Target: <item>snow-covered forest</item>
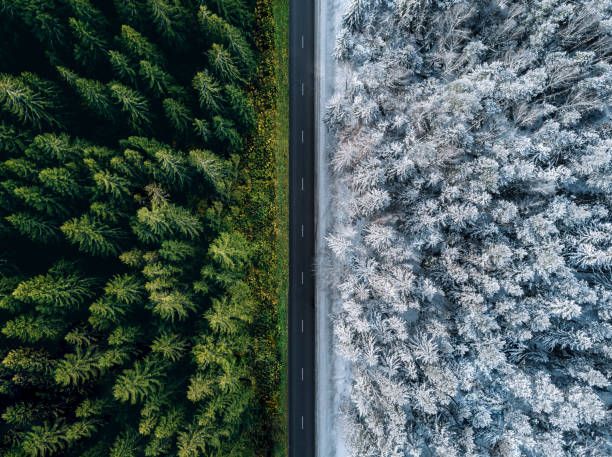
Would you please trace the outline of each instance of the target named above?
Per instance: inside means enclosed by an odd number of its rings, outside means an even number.
[[[353,456],[504,456],[611,456],[612,262],[612,125],[609,114],[612,91],[612,0],[351,0],[335,48],[335,58],[347,77],[326,108],[325,119],[333,144],[330,165],[335,192],[332,203],[335,218],[326,240],[332,256],[332,288],[342,309],[333,315],[335,347],[350,366],[352,386],[340,412],[348,433],[346,445]]]

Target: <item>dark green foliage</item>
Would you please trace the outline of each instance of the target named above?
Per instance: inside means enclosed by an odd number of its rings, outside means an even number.
[[[129,58],[125,55],[118,51],[114,50],[110,50],[108,53],[108,57],[109,61],[112,66],[116,76],[120,79],[126,83],[130,84],[134,84],[136,80],[137,71],[133,68]]]
[[[193,80],[193,87],[199,95],[200,106],[211,112],[215,113],[219,111],[222,100],[221,87],[219,83],[215,79],[215,78],[206,71],[203,71],[196,74]]]
[[[127,86],[115,82],[108,85],[111,96],[119,106],[121,110],[127,117],[128,122],[135,131],[140,132],[145,128],[150,126],[151,122],[151,116],[149,104],[146,98],[137,91]]]
[[[232,82],[240,80],[240,73],[230,52],[221,45],[214,43],[208,53],[208,59],[210,67],[219,79],[228,82]]]
[[[193,122],[189,108],[179,101],[171,98],[168,98],[163,101],[164,112],[171,126],[179,133],[184,133],[188,131]]]
[[[243,149],[255,127],[255,115],[247,92],[253,85],[255,55],[251,42],[252,3],[233,0],[206,2],[179,0],[0,0],[0,36],[13,39],[0,54],[0,95],[0,455],[16,457],[90,457],[239,455],[247,457],[262,454],[253,419],[263,410],[255,389],[257,334],[253,327],[256,310],[246,274],[255,262],[255,248],[234,228],[240,202],[236,189],[246,177],[240,173]]]
[[[22,212],[18,213],[14,213],[6,217],[6,220],[16,229],[18,233],[28,238],[33,241],[38,241],[44,243],[50,242],[57,239],[59,236],[59,227],[56,226],[53,221],[44,218],[36,214]]]
[[[242,146],[242,139],[231,120],[223,118],[222,116],[213,116],[213,129],[215,137],[221,142],[227,144],[232,152],[238,151]]]
[[[59,124],[52,113],[54,105],[52,101],[47,98],[40,92],[35,91],[24,82],[23,77],[18,77],[10,75],[0,75],[0,103],[3,111],[11,114],[20,121],[35,128]]]
[[[95,64],[104,54],[108,46],[106,42],[97,35],[96,31],[86,22],[74,18],[70,18],[69,23],[75,37],[76,41],[74,48],[74,56],[76,61],[85,66]]]
[[[145,60],[157,64],[161,64],[163,59],[161,54],[157,47],[149,41],[140,33],[128,25],[122,25],[121,29],[121,33],[118,40],[123,50],[135,61]]]
[[[93,255],[104,256],[117,255],[119,252],[119,247],[117,241],[121,236],[121,230],[109,226],[87,215],[83,215],[82,217],[69,220],[60,227],[62,231],[70,242],[77,245],[82,252]]]
[[[187,13],[184,8],[178,6],[178,2],[163,0],[146,0],[146,4],[151,20],[154,25],[156,30],[166,42],[177,46],[187,39],[185,32],[187,19]]]

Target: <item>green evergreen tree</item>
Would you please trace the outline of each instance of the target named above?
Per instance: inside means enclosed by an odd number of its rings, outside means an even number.
[[[188,107],[179,101],[172,98],[167,98],[163,100],[163,106],[164,112],[171,126],[178,132],[182,134],[187,132],[194,121],[192,117],[192,114]]]
[[[208,52],[208,60],[213,73],[221,80],[228,82],[235,82],[242,81],[238,67],[237,67],[231,54],[228,50],[221,45],[214,43]]]
[[[58,453],[64,450],[68,444],[68,440],[66,434],[66,427],[60,425],[56,422],[52,424],[46,422],[41,426],[33,426],[31,430],[25,434],[21,446],[26,455],[32,457],[47,457]]]
[[[63,197],[77,197],[82,190],[74,175],[74,172],[64,167],[63,168],[55,167],[53,168],[45,168],[38,173],[39,180],[43,186],[50,191]]]
[[[141,208],[137,213],[137,222],[132,227],[134,232],[143,242],[160,241],[165,238],[176,236],[188,239],[194,239],[201,233],[202,229],[200,221],[187,209],[168,203],[155,205],[151,209],[145,208]]]
[[[32,135],[28,130],[18,129],[15,126],[0,122],[0,151],[13,155],[20,153],[24,150],[28,141]]]
[[[169,2],[165,0],[146,0],[146,4],[149,11],[150,17],[157,31],[163,39],[169,43],[176,45],[180,45],[186,38],[185,34],[186,22],[186,14],[183,8],[179,6],[180,2]]]
[[[230,148],[230,152],[236,152],[241,149],[243,140],[236,130],[234,124],[231,120],[223,118],[222,116],[213,116],[213,129],[215,137],[221,142],[226,143]]]
[[[169,86],[173,83],[171,75],[166,72],[159,66],[151,63],[145,60],[140,60],[139,74],[150,90],[158,97],[162,96],[168,92]]]
[[[81,251],[92,255],[101,256],[111,256],[118,255],[119,251],[118,241],[123,235],[120,229],[111,227],[93,218],[86,214],[78,218],[74,218],[64,223],[60,228],[69,241],[74,244],[78,245]]]
[[[248,30],[248,26],[252,18],[252,13],[249,9],[245,0],[211,0],[210,3],[221,16],[233,24],[243,26],[244,30]]]
[[[69,23],[76,40],[74,47],[74,52],[75,60],[84,66],[94,65],[103,57],[109,45],[100,36],[95,29],[91,27],[89,23],[75,18],[69,18]]]
[[[208,141],[211,133],[209,125],[207,121],[202,119],[195,118],[193,123],[193,127],[196,134],[199,137],[204,141]]]
[[[126,24],[137,26],[141,25],[145,16],[143,8],[143,2],[139,0],[113,0],[113,3],[121,21]]]
[[[164,148],[156,151],[155,155],[158,165],[155,170],[154,177],[167,187],[181,189],[190,181],[189,171],[187,166],[188,162],[180,153],[177,153],[170,149]]]
[[[221,87],[214,77],[205,70],[197,73],[193,79],[193,87],[199,95],[200,106],[211,112],[216,113],[220,111],[220,105],[222,102],[222,94]]]
[[[86,107],[94,113],[106,119],[113,120],[116,114],[108,87],[104,84],[96,80],[91,80],[80,77],[73,72],[64,67],[58,66],[57,69],[62,78],[75,89],[81,100]]]
[[[27,205],[41,213],[45,213],[49,216],[65,217],[69,212],[63,203],[56,197],[50,194],[42,188],[38,186],[20,186],[13,189],[14,195],[24,202]]]
[[[232,113],[233,118],[243,131],[249,131],[255,126],[256,120],[254,108],[244,91],[233,85],[226,85],[224,88],[225,98],[228,102],[228,105]]]
[[[133,368],[124,370],[122,374],[118,377],[113,389],[113,394],[116,399],[122,402],[127,402],[134,404],[142,401],[159,390],[162,386],[163,373],[150,358],[149,360],[135,362]]]
[[[2,110],[11,114],[21,121],[35,128],[39,129],[45,126],[58,126],[59,123],[52,113],[53,106],[53,102],[30,89],[22,80],[12,75],[0,74],[0,103]]]
[[[48,243],[55,240],[59,240],[60,232],[59,228],[54,221],[46,219],[35,214],[21,212],[6,216],[6,220],[16,229],[18,233],[32,240],[44,243]]]
[[[125,52],[135,61],[145,60],[158,65],[162,65],[164,60],[160,52],[155,45],[150,42],[140,33],[128,25],[122,25],[119,41]]]
[[[93,284],[92,279],[81,277],[75,274],[59,274],[54,272],[36,276],[26,281],[21,282],[11,294],[19,300],[26,303],[33,303],[39,305],[38,309],[45,314],[54,315],[63,308],[73,309],[79,307],[88,298],[92,296],[92,292],[91,288]]]
[[[151,121],[151,116],[149,104],[146,98],[141,94],[135,90],[116,82],[108,84],[111,96],[116,102],[120,108],[128,117],[128,121],[130,125],[135,131],[139,132],[146,128],[150,127]]]
[[[230,178],[232,174],[231,166],[229,162],[220,158],[210,151],[206,150],[192,150],[189,154],[189,158],[191,163],[215,189],[218,192],[222,194],[227,190],[228,184],[228,178]]]
[[[141,455],[139,443],[140,437],[132,430],[129,429],[121,433],[116,439],[110,451],[109,457],[136,457]]]
[[[180,360],[185,354],[188,345],[186,341],[177,334],[166,333],[164,332],[152,342],[151,349],[153,353],[158,353],[166,360],[173,362]]]
[[[2,329],[2,333],[9,338],[16,338],[27,343],[34,343],[43,340],[54,340],[59,337],[64,327],[62,321],[45,316],[21,315],[14,319],[7,321]]]
[[[64,133],[58,134],[48,133],[35,136],[28,148],[25,149],[25,154],[29,157],[36,160],[40,163],[44,163],[50,159],[54,159],[62,163],[80,157],[80,144],[77,142],[72,142],[69,136]]]
[[[250,76],[253,72],[255,64],[254,56],[251,48],[240,29],[232,25],[212,12],[204,5],[200,7],[198,17],[199,23],[207,38],[212,42],[224,44],[232,54],[238,61],[239,66],[244,70],[245,74]],[[242,17],[249,17],[247,15]]]
[[[108,53],[108,58],[116,76],[122,81],[127,84],[131,85],[135,85],[137,73],[132,64],[127,56],[120,52],[115,50],[109,50]]]
[[[98,190],[117,199],[124,198],[130,194],[131,185],[129,180],[106,170],[102,171],[99,171],[93,174],[93,180],[95,183]]]
[[[53,376],[55,380],[59,385],[66,386],[78,386],[95,377],[99,376],[100,372],[98,365],[97,357],[95,353],[88,349],[84,350],[78,347],[75,353],[66,354],[63,359],[59,360],[55,368]]]

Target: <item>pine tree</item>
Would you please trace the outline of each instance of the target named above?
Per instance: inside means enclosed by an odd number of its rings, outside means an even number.
[[[189,152],[189,159],[192,164],[216,190],[218,192],[222,194],[227,190],[227,178],[231,177],[232,171],[229,163],[218,157],[210,151],[204,150],[193,150]]]
[[[108,58],[111,65],[114,71],[116,76],[125,83],[131,85],[135,85],[137,73],[127,56],[120,52],[115,50],[109,50],[108,53]]]
[[[75,18],[69,18],[69,23],[74,35],[76,42],[74,46],[74,52],[75,60],[84,66],[95,65],[102,57],[106,52],[108,45],[100,36],[95,29],[91,27],[89,23]]]
[[[3,110],[11,114],[21,121],[39,130],[44,126],[59,126],[58,122],[52,113],[53,105],[52,101],[45,98],[31,90],[28,86],[23,83],[21,79],[14,76],[4,74],[0,76],[0,103]]]
[[[192,114],[188,107],[176,100],[171,98],[167,98],[163,100],[163,106],[164,112],[170,124],[178,133],[187,133],[194,121],[192,117]]]
[[[57,383],[63,386],[68,386],[70,385],[77,386],[99,376],[100,372],[96,354],[89,349],[83,350],[77,346],[76,352],[71,354],[66,354],[63,359],[59,360],[54,371],[54,378]]]
[[[151,347],[152,353],[158,353],[165,359],[172,362],[175,362],[181,359],[184,355],[188,345],[186,341],[178,334],[162,333],[159,337],[155,339]]]
[[[46,213],[48,216],[55,217],[53,216],[64,217],[68,214],[68,210],[57,197],[51,195],[44,189],[38,186],[23,186],[19,187],[15,187],[13,190],[14,195],[23,201],[27,205],[41,213]]]
[[[198,457],[207,451],[208,447],[209,437],[206,431],[194,424],[191,424],[186,431],[180,432],[178,438],[178,457]]]
[[[74,159],[81,156],[80,149],[81,145],[77,142],[71,142],[70,137],[66,134],[60,134],[47,133],[38,135],[34,138],[29,147],[25,150],[25,154],[41,163],[45,163],[46,160],[53,159],[63,162]]]
[[[135,131],[139,132],[149,127],[151,123],[151,116],[149,104],[146,98],[141,94],[135,90],[123,85],[119,83],[109,83],[108,88],[111,95],[117,103],[122,111],[128,115],[128,121],[130,125]]]
[[[246,30],[248,30],[248,26],[252,18],[252,14],[244,0],[212,0],[211,4],[214,5],[215,9],[218,13],[221,16],[233,24],[242,26]]]
[[[43,340],[55,340],[59,337],[64,326],[61,321],[47,317],[30,315],[21,315],[14,319],[7,321],[2,329],[2,333],[9,338],[16,338],[24,342],[33,343]]]
[[[194,239],[199,235],[202,230],[201,224],[197,217],[192,214],[186,209],[169,203],[154,205],[152,209],[142,208],[137,212],[137,223],[132,227],[135,234],[144,242],[158,241],[171,236],[183,237],[189,239]]]
[[[140,26],[145,16],[142,2],[138,0],[113,0],[115,7],[120,18],[124,24],[128,24],[132,26]]]
[[[234,127],[235,127],[232,121],[221,116],[213,116],[213,130],[216,138],[220,141],[228,144],[233,152],[239,151],[242,146],[242,139]]]
[[[226,82],[236,82],[241,81],[240,72],[228,50],[221,45],[214,43],[208,52],[208,60],[211,68],[218,78]]]
[[[25,434],[21,446],[26,455],[33,457],[44,457],[54,455],[63,450],[67,447],[68,443],[65,426],[61,426],[56,422],[52,424],[46,422],[41,426],[33,426],[31,430]]]
[[[37,241],[43,243],[48,243],[52,241],[58,240],[61,232],[55,222],[30,213],[21,212],[12,214],[6,217],[6,219],[21,235],[25,236],[33,241]]]
[[[91,80],[80,77],[73,72],[64,67],[57,67],[59,73],[64,80],[73,87],[81,99],[84,105],[94,113],[106,119],[113,120],[116,114],[108,87],[104,84],[96,80]]]
[[[163,61],[162,55],[155,45],[149,42],[144,36],[128,25],[122,25],[121,28],[120,43],[125,52],[135,61],[145,60],[153,64],[162,65]]]
[[[101,171],[94,173],[93,180],[100,191],[117,199],[125,198],[126,196],[130,194],[130,188],[131,188],[129,180],[120,176],[111,173],[107,171]]]
[[[48,168],[41,170],[38,174],[38,179],[45,188],[63,197],[76,197],[82,190],[73,173],[68,168],[62,167],[63,168],[56,167],[54,168]]]
[[[206,71],[201,71],[196,74],[193,80],[193,87],[199,95],[200,106],[211,112],[216,113],[220,111],[220,105],[222,101],[221,87],[214,77]]]
[[[208,122],[205,120],[195,118],[193,124],[194,130],[196,134],[204,141],[208,141],[210,134],[210,130]]]
[[[140,64],[139,74],[144,82],[148,85],[149,89],[158,97],[165,95],[168,91],[169,86],[173,83],[171,75],[166,72],[160,67],[145,60],[141,60],[139,66]]]
[[[176,188],[181,189],[190,181],[190,177],[188,173],[187,162],[180,154],[166,148],[155,151],[155,158],[157,159],[158,165],[154,174],[155,178],[169,188]]]
[[[139,444],[140,438],[137,433],[131,430],[128,430],[121,433],[114,442],[110,450],[110,457],[135,457],[140,454],[140,448]]]
[[[108,26],[105,16],[98,9],[94,8],[90,1],[91,0],[66,0],[66,2],[76,17],[91,24],[95,24],[102,29]]]
[[[21,282],[12,293],[15,298],[26,303],[31,303],[42,305],[41,311],[45,314],[53,315],[63,308],[75,308],[83,304],[86,299],[92,296],[92,292],[91,287],[94,282],[90,279],[81,277],[75,274],[49,274],[36,276],[26,281]]]
[[[132,275],[125,274],[115,276],[108,281],[104,289],[106,295],[112,298],[114,302],[122,303],[127,305],[131,305],[140,301],[142,292],[140,280]]]
[[[149,360],[135,362],[133,368],[124,370],[122,374],[118,377],[113,389],[113,395],[118,401],[134,404],[142,401],[159,390],[162,385],[161,379],[162,374],[158,367],[149,359]]]
[[[247,41],[240,30],[210,11],[205,5],[200,7],[198,18],[201,27],[209,40],[215,43],[220,43],[226,46],[236,59],[238,59],[238,63],[244,70],[246,75],[251,75],[255,65],[253,53]],[[249,16],[244,14],[243,19]]]
[[[29,131],[22,129],[18,130],[15,126],[0,122],[0,150],[6,153],[13,155],[17,154],[24,150],[27,142],[32,136]]]
[[[254,109],[247,96],[240,88],[232,85],[227,85],[224,87],[225,97],[232,112],[234,119],[243,131],[250,131],[255,125],[256,120]]]
[[[184,34],[186,26],[186,12],[176,3],[172,4],[164,0],[146,0],[147,7],[149,11],[150,17],[157,31],[165,41],[176,46],[180,45],[187,38]]]
[[[122,233],[120,229],[114,228],[100,222],[85,213],[81,218],[74,218],[64,223],[60,228],[69,241],[74,244],[78,245],[81,251],[92,255],[103,256],[111,256],[118,255],[119,251],[118,241],[122,237]]]

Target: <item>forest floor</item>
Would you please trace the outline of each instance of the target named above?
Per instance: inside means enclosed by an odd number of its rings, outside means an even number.
[[[279,295],[278,299],[279,335],[278,345],[281,357],[280,409],[284,440],[278,444],[274,452],[275,457],[279,457],[288,455],[288,303],[289,281],[288,275],[289,249],[289,99],[289,0],[273,0],[273,11],[275,22],[276,71],[278,88],[277,97],[276,151],[277,169],[277,178],[276,189],[279,223],[279,248],[278,267]]]

